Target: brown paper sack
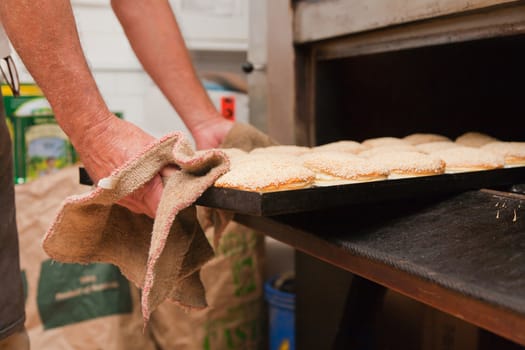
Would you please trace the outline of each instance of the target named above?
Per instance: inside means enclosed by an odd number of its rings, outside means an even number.
[[[21,256],[21,267],[26,289],[26,322],[32,349],[45,350],[77,350],[87,349],[122,350],[134,349],[141,350],[158,349],[151,336],[150,327],[143,334],[143,326],[138,289],[131,285],[121,274],[116,266],[108,264],[91,264],[87,265],[65,264],[52,261],[43,251],[41,243],[43,236],[56,214],[66,196],[88,192],[89,187],[78,184],[78,167],[71,167],[22,185],[16,185],[17,222],[19,231]]]
[[[42,238],[66,197],[87,192],[91,188],[78,184],[78,167],[70,167],[56,173],[16,187],[17,220],[20,234],[21,262],[26,289],[26,324],[33,349],[45,350],[94,349],[114,350],[183,349],[261,349],[264,342],[264,330],[265,318],[263,296],[264,236],[234,222],[229,222],[216,247],[216,256],[203,266],[201,273],[209,308],[187,313],[175,304],[165,302],[151,315],[150,322],[144,333],[138,289],[125,279],[116,266],[108,264],[91,264],[87,265],[65,264],[52,261],[42,249]],[[236,147],[246,150],[276,143],[248,125],[236,124],[223,147]],[[214,233],[211,222],[206,222],[206,236],[211,243]],[[208,215],[222,212],[203,210]],[[227,218],[231,218],[231,213],[225,213]]]
[[[101,349],[108,350],[191,349],[259,349],[264,337],[262,327],[264,320],[262,291],[263,285],[264,246],[262,235],[234,222],[228,224],[221,238],[214,258],[202,268],[201,277],[206,288],[209,307],[203,310],[187,313],[174,303],[164,302],[151,316],[150,323],[144,334],[138,289],[125,278],[113,264],[64,264],[52,261],[42,249],[41,239],[66,196],[88,192],[89,187],[78,184],[78,167],[71,167],[23,185],[16,185],[17,222],[20,236],[21,262],[26,290],[26,324],[33,349],[46,350],[84,350]],[[205,232],[209,240],[213,239],[213,228],[209,227]]]
[[[236,349],[240,350],[261,349],[264,342],[264,328],[265,317],[263,300],[264,236],[235,222],[230,222],[223,233],[216,251],[216,256],[202,267],[201,276],[206,292],[208,308],[187,313],[174,304],[167,302],[161,305],[151,316],[150,325],[154,338],[162,349],[201,350]],[[205,231],[210,243],[213,238],[213,229],[211,228]]]

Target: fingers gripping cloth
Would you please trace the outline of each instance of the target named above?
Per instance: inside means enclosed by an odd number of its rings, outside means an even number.
[[[142,290],[142,313],[146,325],[153,310],[168,298],[186,308],[202,308],[207,306],[204,289],[199,274],[201,266],[214,256],[213,251],[196,219],[195,201],[217,178],[228,170],[229,164],[225,155],[218,150],[194,152],[181,133],[175,133],[166,136],[147,147],[143,152],[112,173],[108,178],[102,179],[97,187],[85,194],[68,197],[44,237],[43,248],[52,259],[67,263],[78,263],[105,262],[117,265],[125,276]],[[175,164],[181,169],[165,180],[162,196],[154,220],[143,214],[137,214],[115,203],[120,199],[134,192],[158,174],[161,169],[168,164]]]
[[[278,142],[249,124],[238,122],[236,122],[225,138],[220,146],[222,148],[237,148],[248,152],[256,148],[269,146],[278,144]],[[218,209],[214,209],[207,207],[198,207],[198,218],[203,228],[207,229],[212,226],[214,227],[214,246],[217,247],[220,239],[224,230],[233,217],[235,213]]]

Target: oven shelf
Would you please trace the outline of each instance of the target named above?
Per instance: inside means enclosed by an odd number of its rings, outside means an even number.
[[[394,205],[385,203],[360,206],[338,208],[331,210],[291,214],[272,217],[261,217],[249,215],[236,215],[236,221],[266,234],[310,256],[367,279],[523,345],[525,345],[525,257],[522,250],[525,245],[525,195],[488,190],[462,192],[441,200],[399,201]],[[320,277],[312,275],[312,271],[296,271],[296,278],[317,281]],[[308,300],[308,305],[319,303],[323,300]],[[324,327],[315,322],[316,318],[311,317],[316,326]],[[343,283],[334,279],[332,283]],[[323,284],[322,289],[330,288]],[[337,327],[331,323],[328,327]]]

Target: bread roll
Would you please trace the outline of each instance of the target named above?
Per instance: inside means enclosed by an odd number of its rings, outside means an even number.
[[[477,148],[467,147],[456,147],[434,152],[432,155],[439,157],[446,163],[445,173],[454,173],[495,169],[504,167],[504,157],[495,153]]]
[[[376,155],[370,158],[370,161],[380,164],[388,169],[389,172],[388,179],[394,179],[423,176],[429,176],[443,174],[445,170],[445,163],[440,158],[418,152],[400,151],[401,152],[384,153]]]
[[[471,131],[472,132],[467,132],[463,134],[456,138],[455,142],[463,146],[472,147],[480,147],[488,143],[493,142],[499,141],[499,140],[489,135],[483,133]]]
[[[320,186],[328,186],[360,182],[383,180],[387,178],[388,173],[385,168],[367,160],[352,154],[343,152],[332,152],[314,152],[302,156],[304,166],[316,173],[315,185]]]

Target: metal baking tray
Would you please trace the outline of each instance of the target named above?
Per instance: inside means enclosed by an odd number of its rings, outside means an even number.
[[[400,200],[433,196],[484,188],[503,189],[510,191],[517,188],[522,188],[525,183],[525,167],[510,168],[471,172],[379,181],[303,189],[268,192],[263,193],[213,187],[206,190],[196,203],[198,205],[233,211],[240,214],[260,216],[269,216],[326,209],[347,205],[384,202],[394,200]],[[92,183],[84,168],[80,168],[80,183],[91,185]]]
[[[208,189],[197,201],[199,205],[229,210],[241,214],[260,216],[268,216],[318,210],[347,205],[373,203],[455,193],[471,190],[485,188],[501,189],[525,183],[525,167],[510,168],[471,172],[379,181],[323,187],[261,193],[213,187]]]

